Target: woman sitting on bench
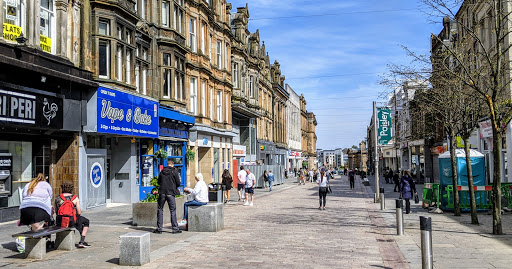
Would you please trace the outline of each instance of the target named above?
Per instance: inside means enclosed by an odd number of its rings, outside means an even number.
[[[24,186],[22,194],[23,198],[20,207],[20,224],[25,225],[31,225],[32,232],[42,230],[45,223],[50,222],[53,209],[51,205],[53,192],[51,186],[47,183],[43,174],[39,173],[36,178],[33,178],[32,181]]]

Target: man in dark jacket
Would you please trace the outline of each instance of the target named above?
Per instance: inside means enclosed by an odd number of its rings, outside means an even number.
[[[157,218],[157,229],[154,230],[154,233],[162,234],[163,216],[163,208],[167,200],[171,215],[172,233],[181,233],[178,227],[177,219],[176,214],[176,205],[175,196],[180,194],[178,187],[181,183],[179,174],[172,161],[168,160],[168,166],[163,169],[160,174],[158,178],[159,190]]]

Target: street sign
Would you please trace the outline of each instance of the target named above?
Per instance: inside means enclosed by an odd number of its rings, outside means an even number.
[[[386,145],[392,138],[391,130],[392,126],[391,117],[391,110],[388,108],[377,108],[378,112],[377,114],[378,124],[378,144],[382,145]]]

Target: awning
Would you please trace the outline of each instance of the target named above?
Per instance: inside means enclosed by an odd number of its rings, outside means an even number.
[[[194,117],[183,114],[178,111],[168,108],[160,106],[159,109],[159,117],[164,118],[181,122],[191,124],[189,125],[194,125],[195,123],[195,119]]]

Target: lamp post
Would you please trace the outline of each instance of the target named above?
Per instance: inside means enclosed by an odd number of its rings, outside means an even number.
[[[378,136],[378,130],[377,123],[378,125],[377,116],[377,110],[376,103],[374,100],[373,104],[373,108],[374,118],[373,116],[374,123],[373,121],[374,127],[374,145],[375,149],[374,153],[374,157],[375,173],[374,171],[375,179],[375,183],[376,193],[375,191],[376,196],[374,200],[375,203],[379,202],[380,198],[379,177],[379,171],[378,148],[378,140],[377,142]]]

